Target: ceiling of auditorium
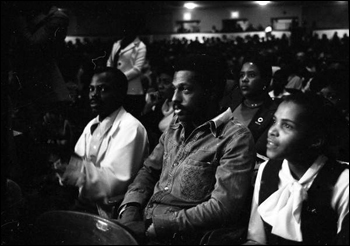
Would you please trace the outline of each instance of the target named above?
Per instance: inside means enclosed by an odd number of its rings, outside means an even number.
[[[236,6],[252,6],[256,5],[255,1],[57,1],[61,5],[66,6],[69,8],[81,8],[79,7],[95,9],[95,7],[108,6],[112,8],[120,8],[127,9],[140,8],[144,8],[173,9],[183,8],[184,3],[188,2],[192,2],[198,4],[198,8],[208,8]],[[340,2],[348,2],[346,1],[271,1],[270,5],[281,6],[285,5],[304,6],[321,5],[334,4]]]

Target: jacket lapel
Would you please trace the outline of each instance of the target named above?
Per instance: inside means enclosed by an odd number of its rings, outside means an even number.
[[[136,38],[135,40],[123,49],[121,50],[120,54],[124,53],[131,49],[134,49],[135,47],[137,48],[139,46],[140,42],[139,38]]]

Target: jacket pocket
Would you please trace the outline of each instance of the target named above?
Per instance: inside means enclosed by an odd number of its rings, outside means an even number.
[[[181,197],[186,200],[196,202],[203,201],[209,199],[211,193],[214,187],[215,183],[215,174],[216,166],[211,162],[202,162],[191,159],[189,159],[184,163],[181,174],[180,191]]]

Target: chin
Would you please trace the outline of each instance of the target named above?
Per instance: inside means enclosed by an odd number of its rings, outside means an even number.
[[[181,122],[187,122],[191,120],[187,117],[185,116],[178,116],[178,120]]]
[[[270,159],[279,159],[278,156],[279,155],[274,152],[268,149],[266,151],[266,156]]]

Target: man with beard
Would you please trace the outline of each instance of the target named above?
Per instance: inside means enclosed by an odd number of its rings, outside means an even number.
[[[75,145],[74,154],[69,159],[68,166],[63,159],[59,159],[53,164],[56,170],[61,184],[75,186],[79,188],[79,196],[77,205],[75,209],[91,212],[96,212],[101,216],[109,218],[111,214],[110,200],[125,193],[128,186],[135,176],[137,172],[141,167],[145,157],[148,155],[148,140],[146,131],[141,123],[123,108],[123,102],[125,98],[127,90],[127,78],[121,71],[115,68],[103,68],[95,71],[89,87],[89,96],[91,109],[97,116],[89,122]]]
[[[162,135],[157,146],[145,162],[132,184],[130,185],[116,216],[120,222],[131,229],[140,243],[157,244],[198,244],[205,233],[211,230],[236,226],[240,223],[247,224],[249,220],[243,221],[242,213],[246,204],[251,184],[251,179],[256,153],[252,136],[249,130],[243,125],[232,117],[232,112],[230,108],[220,112],[220,102],[225,86],[223,66],[220,61],[207,55],[191,55],[177,61],[173,82],[175,90],[172,98],[175,115],[170,125]]]

